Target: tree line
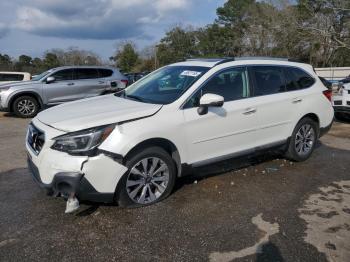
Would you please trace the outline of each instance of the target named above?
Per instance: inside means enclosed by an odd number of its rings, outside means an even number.
[[[137,49],[135,43],[129,41],[120,43],[108,62],[104,62],[94,53],[77,49],[61,50],[52,50],[45,53],[44,58],[33,58],[23,55],[15,62],[5,55],[0,55],[0,69],[7,66],[32,71],[36,71],[60,65],[75,64],[100,64],[111,63],[125,72],[151,71],[161,66],[190,58],[199,57],[207,58],[214,57],[257,56],[286,57],[309,63],[316,67],[339,66],[350,66],[350,0],[268,0],[264,1],[248,0],[228,0],[225,4],[217,9],[217,17],[213,23],[198,28],[178,25],[167,31],[164,36],[158,43],[140,50]]]

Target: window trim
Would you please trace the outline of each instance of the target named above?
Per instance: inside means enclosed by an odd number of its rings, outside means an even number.
[[[196,108],[198,107],[195,107],[185,108],[186,105],[191,98],[202,88],[213,78],[217,75],[227,70],[238,68],[245,68],[246,72],[247,70],[249,85],[249,91],[250,93],[248,97],[230,101],[226,101],[229,102],[230,102],[246,99],[253,97],[251,95],[252,90],[251,85],[251,83],[250,74],[248,70],[248,66],[246,65],[238,65],[236,66],[232,66],[224,68],[221,69],[217,71],[208,78],[197,88],[190,94],[180,106],[179,109],[182,110]]]

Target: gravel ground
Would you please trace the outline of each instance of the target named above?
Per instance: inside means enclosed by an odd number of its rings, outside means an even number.
[[[29,121],[1,114],[0,116],[0,261],[220,261],[350,261],[350,123],[335,123],[330,133],[322,138],[313,155],[308,161],[301,163],[292,163],[274,154],[267,154],[262,157],[249,158],[227,161],[198,170],[195,175],[178,181],[175,192],[166,200],[150,207],[134,209],[123,209],[113,205],[99,205],[92,203],[83,203],[81,210],[73,215],[64,215],[65,203],[62,199],[46,196],[31,179],[26,168],[24,143],[25,129]]]

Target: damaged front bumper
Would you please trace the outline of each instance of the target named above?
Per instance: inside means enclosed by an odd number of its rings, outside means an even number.
[[[110,203],[114,201],[114,196],[118,183],[122,177],[127,172],[127,168],[119,162],[106,154],[101,152],[96,156],[91,157],[87,156],[73,156],[66,153],[57,151],[50,148],[51,144],[49,137],[57,136],[57,131],[46,126],[40,126],[40,123],[35,123],[38,128],[45,129],[46,139],[44,146],[39,153],[33,151],[29,143],[26,143],[28,158],[27,157],[28,168],[34,180],[40,187],[46,189],[50,194],[68,196],[73,193],[80,200],[86,200],[96,202]]]

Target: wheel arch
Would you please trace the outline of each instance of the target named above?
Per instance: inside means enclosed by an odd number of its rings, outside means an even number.
[[[34,98],[38,101],[39,105],[39,109],[42,109],[43,107],[43,102],[39,94],[33,91],[25,91],[17,93],[10,98],[9,105],[9,109],[12,113],[13,111],[13,106],[14,102],[18,97],[25,96],[30,96]]]
[[[316,122],[318,126],[318,128],[317,132],[318,132],[317,136],[321,135],[320,134],[320,119],[318,115],[314,113],[309,113],[305,115],[300,118],[298,122],[299,123],[302,119],[309,118]]]
[[[160,147],[166,151],[171,156],[174,161],[176,165],[177,172],[177,176],[178,178],[181,174],[182,168],[180,155],[178,150],[174,143],[167,139],[163,138],[152,138],[145,140],[137,144],[129,150],[127,154],[123,157],[123,163],[125,164],[126,159],[135,152],[144,148],[152,146],[156,146]]]

